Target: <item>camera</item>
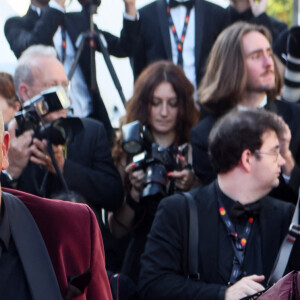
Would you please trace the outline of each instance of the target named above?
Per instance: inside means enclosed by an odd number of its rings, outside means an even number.
[[[162,147],[155,143],[149,130],[138,121],[132,122],[122,126],[122,144],[123,150],[129,154],[133,155],[134,170],[145,169],[145,178],[144,185],[141,197],[141,201],[147,201],[147,199],[153,199],[160,200],[161,198],[174,192],[174,185],[170,184],[167,174],[169,172],[179,168],[179,165],[177,159],[177,154],[185,155],[187,150],[187,143],[179,147]]]
[[[71,103],[66,91],[64,87],[58,86],[46,90],[34,97],[23,105],[22,109],[14,115],[17,123],[16,136],[20,135],[27,130],[33,129],[34,133],[34,136],[41,140],[42,139],[47,139],[50,143],[55,145],[64,144],[69,140],[72,139],[74,133],[83,129],[82,121],[78,118],[60,118],[48,124],[44,124],[42,117],[54,111],[68,108]]]

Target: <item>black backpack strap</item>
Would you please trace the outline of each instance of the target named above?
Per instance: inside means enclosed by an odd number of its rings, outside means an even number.
[[[281,279],[287,266],[292,249],[293,249],[294,243],[296,239],[300,234],[299,215],[300,193],[300,188],[299,190],[298,199],[293,216],[289,229],[289,230],[283,241],[278,253],[274,266],[268,281],[267,286],[271,286],[275,283],[280,279]]]
[[[188,249],[188,277],[194,280],[199,280],[200,278],[200,274],[198,271],[198,244],[199,234],[198,225],[199,227],[198,220],[198,215],[196,202],[194,198],[190,192],[184,192],[183,194],[187,202],[189,215],[189,226]]]

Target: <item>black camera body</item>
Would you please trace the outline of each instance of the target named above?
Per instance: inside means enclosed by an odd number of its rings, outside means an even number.
[[[48,89],[47,89],[24,104],[21,110],[14,115],[17,123],[16,136],[20,135],[27,130],[34,130],[34,136],[41,140],[46,139],[52,144],[57,145],[66,143],[67,139],[71,139],[73,135],[73,131],[80,131],[83,127],[82,121],[78,118],[61,118],[56,120],[51,123],[47,124],[44,123],[42,117],[54,111],[68,108],[71,103],[69,98],[64,88],[60,86]]]
[[[161,147],[157,144],[153,142],[153,137],[146,127],[141,125],[139,121],[135,121],[122,126],[122,146],[125,152],[133,155],[134,170],[141,169],[145,170],[145,177],[144,186],[141,197],[142,201],[149,199],[155,199],[159,200],[167,195],[172,194],[173,190],[167,175],[169,172],[179,168],[177,157],[177,154],[185,154],[187,145],[179,147]]]

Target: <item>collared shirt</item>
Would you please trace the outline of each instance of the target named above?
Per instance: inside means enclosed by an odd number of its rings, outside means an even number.
[[[0,300],[28,300],[32,299],[25,274],[12,236],[9,224],[8,216],[6,212],[5,207],[4,199],[2,198],[1,206],[0,229]]]
[[[71,87],[69,93],[69,95],[72,101],[71,109],[73,110],[72,114],[80,118],[85,117],[91,114],[93,109],[91,97],[81,69],[79,65],[77,65],[74,73],[71,80]],[[76,52],[74,48],[73,44],[68,33],[66,28],[65,32],[66,34],[66,50],[64,63],[64,68],[67,74],[69,73],[75,60]],[[62,38],[62,30],[61,26],[59,26],[53,38],[53,42],[57,52],[60,60],[62,61],[62,56],[63,54],[62,49],[62,45],[63,41]],[[58,10],[65,13],[65,10],[57,4],[54,0],[50,0],[49,5],[50,7]]]
[[[183,67],[185,74],[194,86],[196,92],[197,88],[196,71],[195,58],[195,7],[193,7],[190,13],[190,17],[183,46],[183,52],[182,50],[183,58]],[[182,5],[172,8],[171,7],[170,11],[175,28],[179,38],[180,38],[184,25],[187,8]],[[175,64],[177,64],[178,58],[178,54],[177,45],[170,27],[169,32],[171,40],[172,54],[172,59]],[[176,0],[179,2],[184,2],[184,0]]]

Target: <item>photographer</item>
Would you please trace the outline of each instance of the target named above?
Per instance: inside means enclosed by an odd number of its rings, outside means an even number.
[[[149,130],[158,146],[164,147],[165,151],[169,151],[189,141],[189,133],[191,128],[197,121],[197,112],[193,102],[193,86],[185,76],[182,69],[167,61],[159,61],[148,66],[141,74],[135,83],[134,94],[128,103],[123,125],[137,120]],[[134,236],[127,250],[124,261],[122,271],[136,281],[138,277],[140,256],[143,252],[147,233],[149,232],[159,199],[142,199],[141,194],[144,187],[145,169],[135,170],[132,160],[132,156],[125,153],[121,144],[122,137],[120,132],[113,152],[113,157],[122,177],[124,188],[127,192],[121,210],[109,215],[109,222],[112,233],[118,237],[124,236],[129,232],[134,231]],[[174,181],[175,189],[188,190],[195,185],[195,177],[188,164],[190,158],[177,155],[178,169],[168,173],[169,183]],[[154,167],[150,170],[154,171]]]
[[[65,0],[31,0],[31,4],[27,13],[24,17],[14,17],[7,20],[5,24],[4,32],[10,46],[16,57],[20,56],[22,52],[30,46],[36,44],[55,46],[58,55],[67,73],[68,73],[75,59],[76,49],[75,45],[78,37],[81,33],[87,32],[90,28],[90,7],[94,5],[98,6],[101,1],[97,0],[79,0],[83,7],[82,12],[65,13]],[[80,117],[85,117],[89,116],[102,121],[106,129],[109,139],[113,133],[109,118],[102,100],[97,86],[92,89],[91,82],[91,52],[89,46],[85,45],[74,74],[71,81],[71,97],[73,102],[72,106],[74,115]],[[125,6],[125,12],[122,31],[119,38],[107,32],[103,32],[103,36],[107,43],[108,52],[117,57],[126,57],[132,55],[135,47],[135,41],[138,35],[139,23],[137,19],[137,14],[135,6],[135,0],[124,0]],[[95,26],[95,31],[98,35],[99,31]]]
[[[4,72],[0,72],[0,103],[2,112],[4,119],[4,123],[6,123],[12,119],[14,118],[14,114],[20,109],[20,102],[17,97],[13,82],[13,80],[12,76],[8,73]]]
[[[83,130],[74,133],[73,139],[64,145],[52,146],[55,158],[69,188],[84,197],[89,205],[98,213],[103,208],[112,211],[119,208],[123,197],[121,179],[114,165],[103,125],[95,120],[85,118],[81,120],[83,124]],[[42,196],[50,197],[62,191],[63,187],[55,170],[47,148],[48,141],[36,138],[31,129],[16,137],[15,133],[16,123],[14,119],[9,125],[9,131],[11,138],[11,143],[8,155],[10,165],[6,172],[5,181],[2,181],[3,185]],[[68,80],[62,65],[55,56],[55,49],[49,46],[35,45],[27,49],[19,59],[14,78],[16,88],[21,100],[25,103],[51,86],[68,86]],[[43,119],[44,123],[50,123],[61,117],[65,118],[67,113],[66,108],[48,113]]]

